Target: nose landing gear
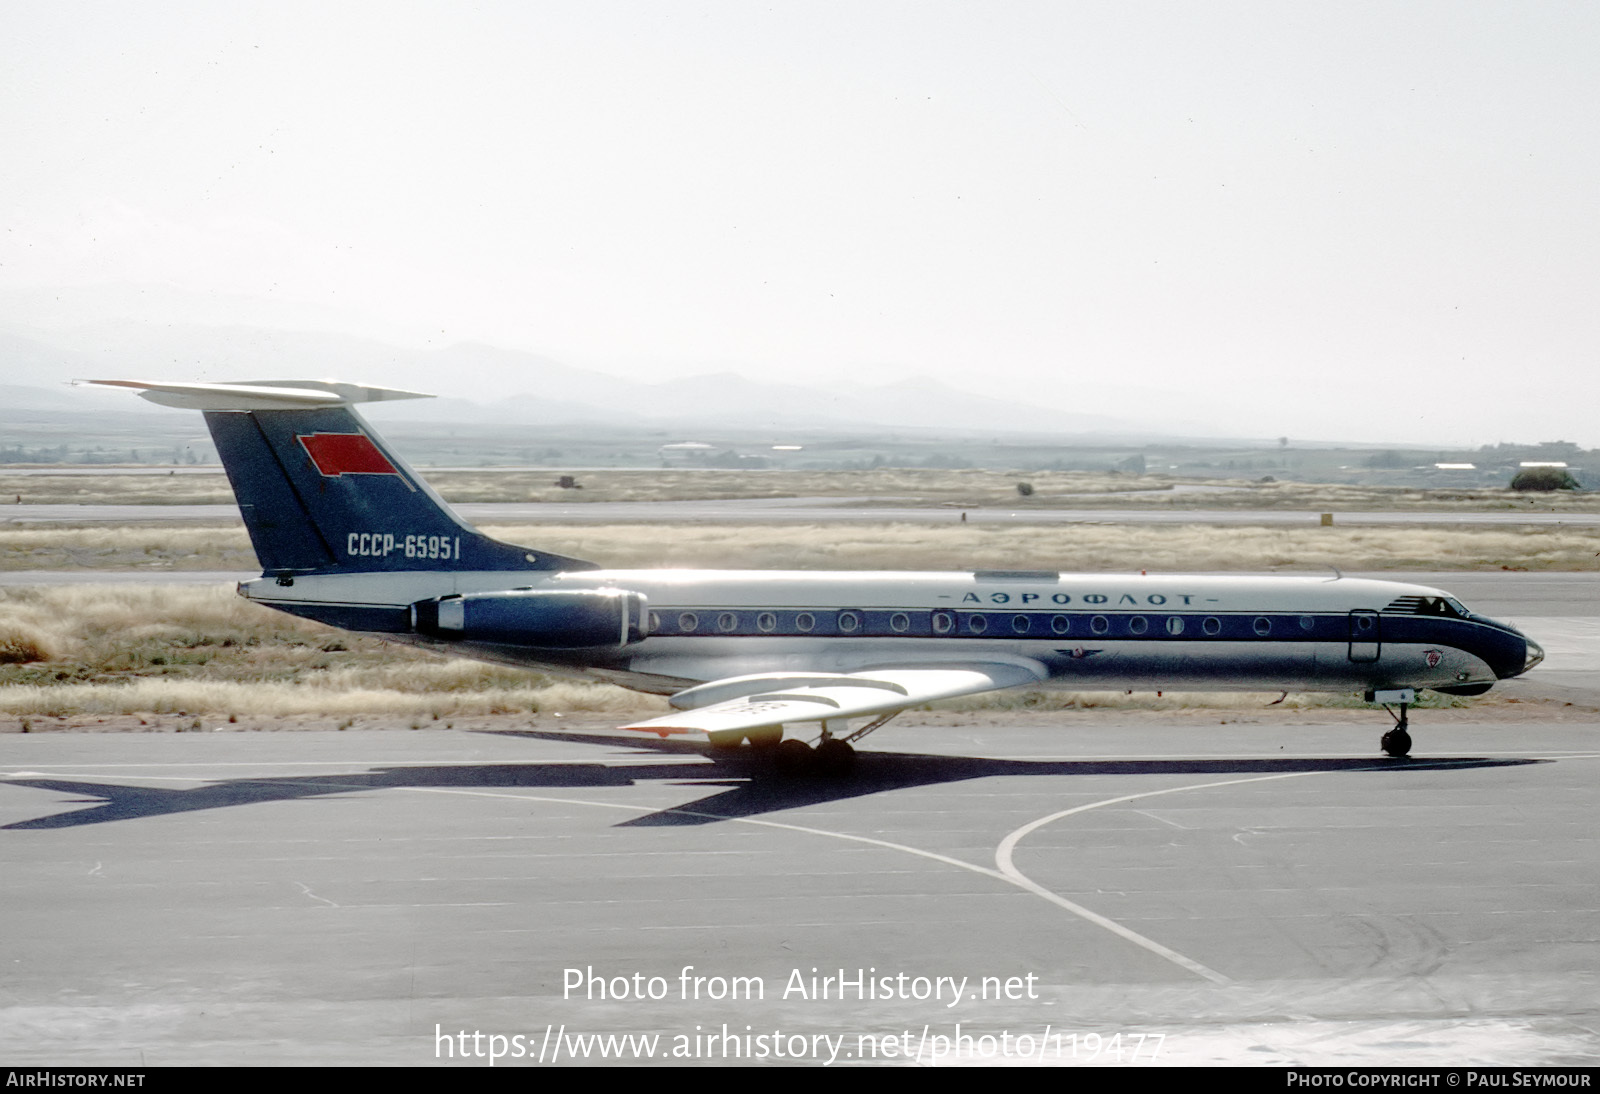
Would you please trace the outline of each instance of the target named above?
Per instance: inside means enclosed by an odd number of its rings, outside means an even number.
[[[1404,758],[1408,756],[1412,747],[1412,741],[1409,731],[1407,707],[1415,701],[1415,690],[1411,688],[1366,692],[1365,701],[1380,703],[1394,717],[1395,726],[1380,737],[1380,746],[1383,752],[1393,758]],[[1390,707],[1391,703],[1398,705],[1398,714]]]

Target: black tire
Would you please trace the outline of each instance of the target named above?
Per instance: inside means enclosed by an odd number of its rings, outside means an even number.
[[[1412,741],[1408,732],[1403,729],[1395,728],[1383,734],[1380,744],[1382,749],[1387,755],[1397,758],[1403,758],[1408,756],[1412,746]]]
[[[815,760],[815,755],[812,749],[802,741],[793,738],[782,741],[772,749],[774,764],[779,771],[788,774],[798,774],[811,770]]]
[[[857,759],[855,751],[852,746],[842,740],[830,739],[820,743],[815,750],[815,761],[818,772],[825,775],[838,776],[846,774],[854,768]]]

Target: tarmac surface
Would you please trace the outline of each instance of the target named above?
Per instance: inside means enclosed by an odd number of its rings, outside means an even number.
[[[1600,740],[1591,724],[1415,724],[1416,758],[1395,762],[1376,755],[1381,712],[1369,726],[1287,725],[1265,713],[1246,724],[1111,717],[1066,729],[1039,718],[990,727],[891,725],[870,739],[851,778],[779,777],[748,755],[719,763],[687,745],[594,733],[422,731],[7,735],[0,739],[0,907],[0,1059],[21,1066],[340,1063],[488,1065],[570,1062],[906,1063],[1463,1065],[1591,1064],[1600,1061],[1600,847],[1595,832]]]

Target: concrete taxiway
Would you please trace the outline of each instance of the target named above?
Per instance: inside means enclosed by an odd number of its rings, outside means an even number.
[[[1416,724],[1417,758],[1394,762],[1375,756],[1379,725],[1286,725],[1265,711],[1249,724],[1108,717],[1068,729],[1039,718],[986,728],[891,725],[872,738],[852,779],[778,778],[747,757],[718,763],[685,744],[581,733],[412,731],[320,733],[40,734],[0,736],[0,969],[0,1056],[10,1064],[445,1063],[612,1061],[965,1063],[1030,1058],[1042,1063],[1593,1064],[1600,1058],[1600,844],[1595,835],[1600,738],[1588,724]]]

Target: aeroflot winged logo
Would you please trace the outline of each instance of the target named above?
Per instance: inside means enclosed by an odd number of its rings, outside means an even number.
[[[321,474],[326,477],[336,477],[348,474],[382,474],[399,476],[400,472],[381,452],[366,434],[317,433],[296,436]]]

